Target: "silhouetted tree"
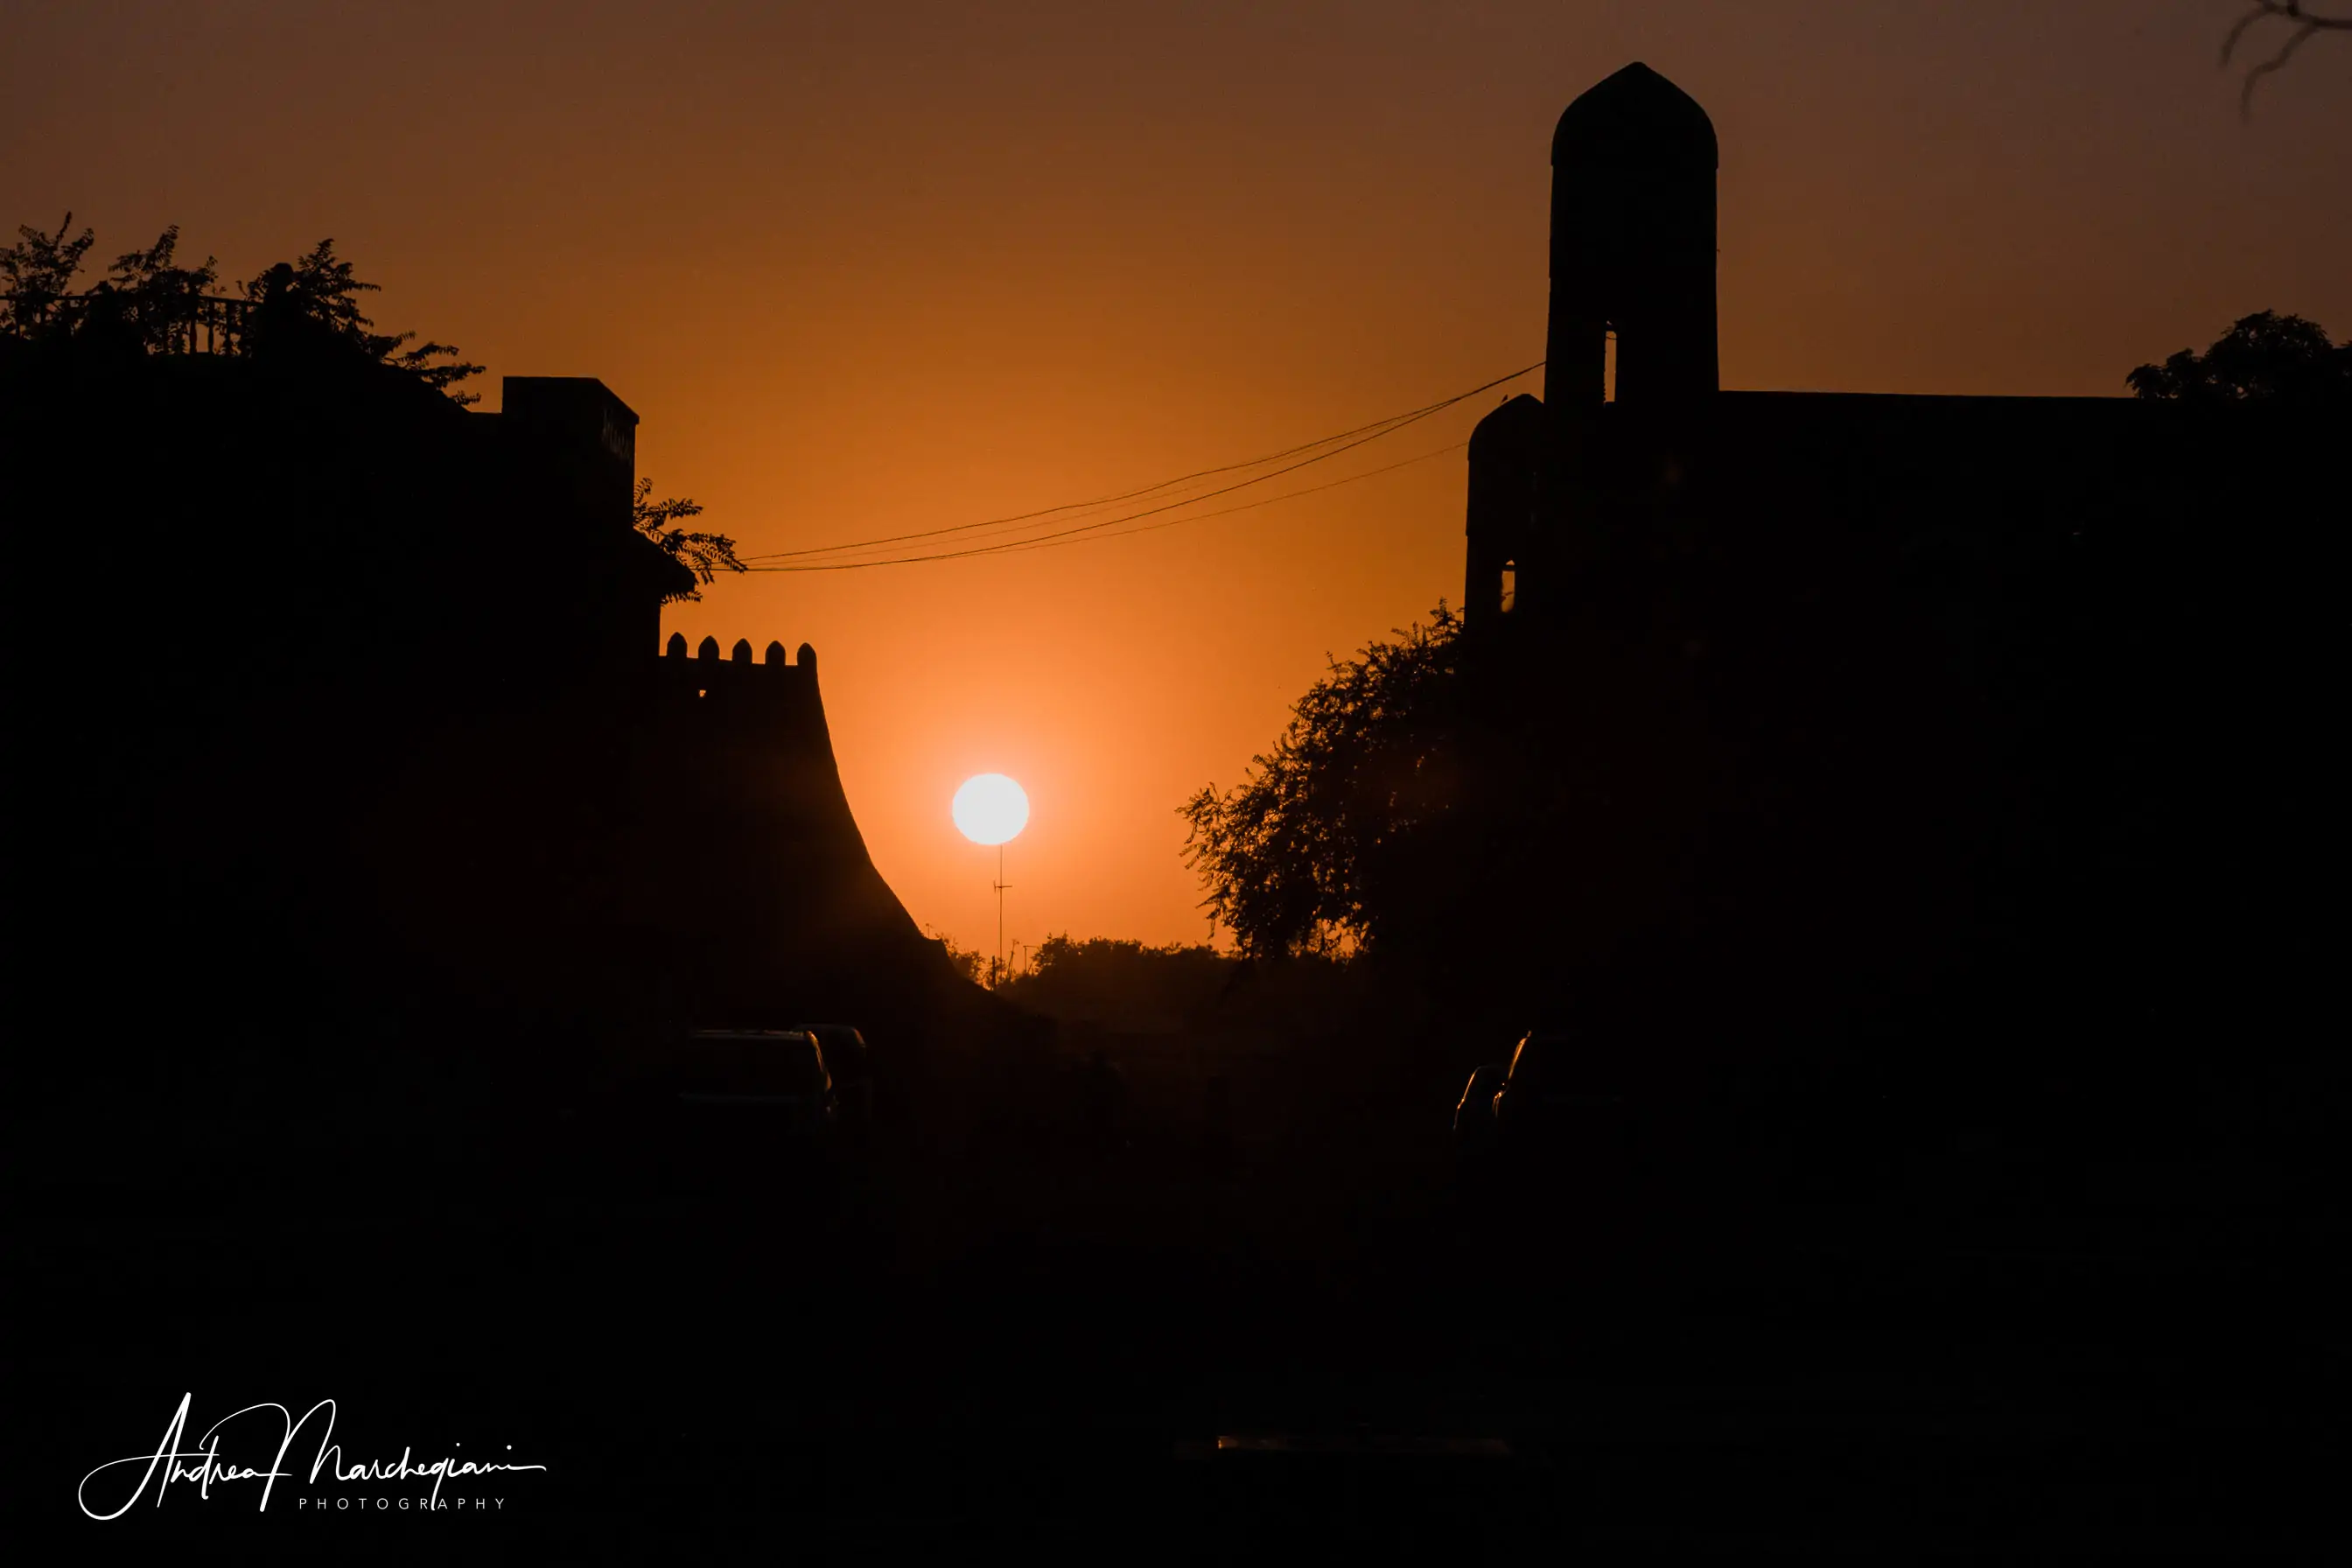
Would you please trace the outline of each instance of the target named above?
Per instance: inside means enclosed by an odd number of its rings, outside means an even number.
[[[479,402],[479,394],[451,390],[455,384],[480,374],[484,366],[457,360],[455,347],[430,340],[406,348],[418,335],[413,331],[393,334],[374,332],[373,321],[359,310],[357,294],[380,290],[380,285],[357,279],[352,263],[336,257],[331,238],[321,240],[297,262],[278,264],[241,286],[244,297],[265,314],[298,319],[375,361],[411,374],[463,405]]]
[[[2335,345],[2323,327],[2304,318],[2264,310],[2241,319],[2201,355],[2184,348],[2159,364],[2142,364],[2126,377],[2135,395],[2144,399],[2204,403],[2252,402],[2300,405],[2327,405],[2352,402],[2352,341]]]
[[[1149,946],[1138,941],[1101,938],[1076,940],[1057,932],[1035,947],[1030,969],[1011,978],[1003,989],[1010,1000],[1058,1019],[1087,1021],[1115,1027],[1147,1027],[1156,1024],[1186,1023],[1213,1006],[1241,960],[1203,944]]]
[[[55,235],[20,225],[18,243],[0,249],[0,279],[5,279],[6,299],[0,301],[0,326],[9,337],[36,338],[52,335],[137,345],[151,353],[171,352],[219,278],[214,258],[194,268],[178,265],[179,226],[169,226],[151,247],[118,257],[105,279],[88,294],[76,296],[72,284],[95,237],[89,227],[72,237],[69,212]],[[456,384],[480,374],[485,367],[461,360],[453,345],[416,341],[415,332],[381,333],[358,307],[357,296],[381,287],[356,278],[352,264],[334,255],[332,239],[323,239],[297,261],[278,263],[237,287],[252,311],[247,331],[236,345],[241,353],[268,352],[290,339],[347,350],[414,376],[462,405],[479,402],[479,395],[457,390]]]
[[[699,515],[703,508],[690,499],[674,498],[657,501],[651,500],[652,481],[647,477],[637,479],[634,501],[634,521],[639,531],[694,573],[700,584],[711,584],[718,571],[745,572],[746,568],[737,556],[735,542],[725,535],[688,531],[672,526],[681,520]],[[699,600],[699,592],[690,589],[665,596],[664,603]]]
[[[5,299],[0,299],[0,322],[12,336],[31,336],[56,322],[56,302],[72,292],[72,282],[94,240],[94,231],[86,226],[79,236],[68,238],[72,216],[68,211],[55,236],[28,226],[19,226],[17,244],[0,248],[0,278],[5,280]]]
[[[175,225],[169,226],[151,247],[118,257],[110,268],[110,281],[126,300],[126,315],[150,353],[167,352],[206,293],[218,281],[216,258],[209,257],[196,268],[180,267],[175,260],[180,230]]]
[[[1228,794],[1206,785],[1179,810],[1188,825],[1185,861],[1201,877],[1210,907],[1248,955],[1371,952],[1414,886],[1412,840],[1442,820],[1452,803],[1462,680],[1457,658],[1461,619],[1441,602],[1426,627],[1417,624],[1331,668],[1295,707],[1293,721],[1272,753],[1255,758],[1251,777]]]

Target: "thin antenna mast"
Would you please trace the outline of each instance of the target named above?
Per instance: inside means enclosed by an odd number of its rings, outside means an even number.
[[[1004,952],[1003,894],[1009,885],[1004,880],[1004,844],[999,842],[999,866],[996,879],[992,887],[997,895],[998,910],[998,937],[996,955],[997,972],[1001,983],[1006,976]]]

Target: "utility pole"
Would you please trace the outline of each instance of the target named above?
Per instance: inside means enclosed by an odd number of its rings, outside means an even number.
[[[999,842],[999,866],[996,879],[992,886],[997,896],[998,909],[998,941],[996,946],[996,960],[1000,983],[1005,976],[1005,957],[1003,911],[1003,895],[1009,884],[1004,881],[1004,845]]]

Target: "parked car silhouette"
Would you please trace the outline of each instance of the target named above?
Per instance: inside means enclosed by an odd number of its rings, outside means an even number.
[[[1642,1105],[1623,1077],[1622,1061],[1602,1054],[1590,1039],[1563,1031],[1532,1030],[1520,1040],[1507,1067],[1489,1063],[1474,1072],[1454,1116],[1457,1142],[1465,1153],[1498,1152],[1515,1163],[1571,1166],[1587,1173],[1628,1173],[1638,1147],[1637,1129]]]
[[[817,1037],[805,1030],[703,1030],[689,1035],[678,1055],[673,1079],[675,1105],[692,1121],[711,1124],[712,1131],[741,1130],[812,1138],[824,1131],[835,1118],[835,1093]]]
[[[1477,1156],[1491,1153],[1497,1141],[1495,1100],[1503,1084],[1507,1070],[1499,1064],[1485,1064],[1475,1069],[1454,1110],[1454,1130],[1459,1149],[1466,1155]]]
[[[819,1170],[828,1158],[835,1110],[833,1089],[816,1039],[804,1030],[701,1029],[674,1042],[656,1077],[639,1080],[638,1114],[654,1120],[637,1152],[651,1167],[640,1166],[663,1195],[730,1204],[769,1201],[782,1180],[798,1181]]]
[[[841,1024],[813,1024],[800,1026],[817,1040],[824,1064],[832,1083],[837,1112],[843,1121],[857,1128],[871,1122],[873,1114],[874,1087],[868,1047],[857,1026]]]

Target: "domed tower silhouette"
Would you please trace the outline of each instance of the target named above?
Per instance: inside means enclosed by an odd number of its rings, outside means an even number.
[[[1605,337],[1617,334],[1616,399],[1630,405],[1660,405],[1717,391],[1716,268],[1717,142],[1712,122],[1700,105],[1664,78],[1637,61],[1618,71],[1574,100],[1557,123],[1552,153],[1550,293],[1545,403],[1555,409],[1580,409],[1604,402]]]
[[[1483,629],[1519,603],[1529,581],[1528,569],[1542,549],[1548,531],[1541,526],[1540,471],[1549,432],[1542,404],[1531,395],[1514,396],[1482,419],[1474,429],[1468,445],[1467,558],[1464,611],[1467,622]]]

